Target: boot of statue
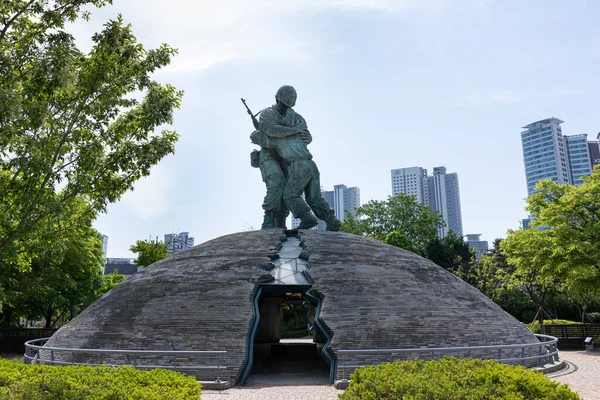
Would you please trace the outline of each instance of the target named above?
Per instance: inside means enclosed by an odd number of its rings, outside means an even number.
[[[275,226],[282,229],[287,229],[286,222],[286,221],[288,214],[284,213],[276,213],[274,219]]]
[[[298,228],[299,229],[309,229],[317,225],[318,224],[318,220],[314,215],[309,212],[308,211],[306,214],[299,216],[301,220],[300,224]]]
[[[336,218],[334,213],[329,213],[331,214],[328,214],[325,220],[326,226],[326,230],[329,231],[338,231],[341,227],[341,221]]]
[[[273,211],[265,211],[264,214],[263,222],[261,227],[261,231],[262,230],[277,228],[275,220],[275,212]]]

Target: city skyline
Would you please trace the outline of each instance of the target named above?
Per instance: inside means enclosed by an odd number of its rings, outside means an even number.
[[[563,131],[574,134],[587,133],[591,139],[600,130],[596,95],[600,89],[596,71],[600,61],[600,3],[550,1],[538,4],[489,1],[339,1],[241,2],[172,1],[166,14],[161,2],[132,0],[92,11],[90,23],[79,22],[69,27],[83,51],[90,48],[92,35],[120,13],[143,44],[151,49],[165,42],[180,50],[169,67],[154,77],[185,91],[181,109],[174,113],[174,127],[180,135],[174,155],[167,157],[96,221],[95,228],[111,238],[108,257],[127,257],[129,247],[135,240],[181,228],[194,232],[197,244],[220,236],[260,226],[265,188],[259,172],[249,166],[251,122],[239,99],[243,96],[255,113],[272,104],[277,87],[292,83],[299,93],[295,109],[306,119],[314,141],[308,146],[321,173],[321,185],[330,188],[343,181],[361,188],[361,201],[384,200],[390,195],[389,170],[404,165],[446,165],[460,176],[463,232],[478,232],[491,241],[520,226],[527,196],[519,126],[554,115],[564,120]]]

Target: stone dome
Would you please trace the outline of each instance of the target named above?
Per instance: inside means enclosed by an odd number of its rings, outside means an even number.
[[[339,350],[474,346],[537,343],[537,339],[527,328],[474,288],[437,265],[408,251],[367,238],[338,232],[306,231],[294,232],[274,229],[237,233],[217,238],[153,264],[114,288],[53,335],[46,345],[56,347],[99,349],[196,350],[227,350],[227,355],[221,357],[221,363],[227,367],[221,377],[233,383],[243,381],[252,367],[252,349],[255,342],[278,341],[277,337],[269,339],[268,327],[260,324],[268,320],[265,293],[305,292],[316,308],[317,341],[323,342],[323,356],[331,365],[330,381],[335,379]],[[207,370],[192,371],[200,379],[209,379]],[[214,358],[204,361],[189,361],[189,365],[205,362],[214,365]],[[146,361],[156,366],[158,360]]]

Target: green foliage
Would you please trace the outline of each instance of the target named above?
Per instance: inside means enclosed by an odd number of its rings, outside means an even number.
[[[559,319],[553,319],[551,320],[543,320],[543,324],[546,325],[556,324],[557,325],[579,325],[582,323],[578,322],[569,320]],[[541,332],[540,324],[538,320],[537,320],[525,325],[535,334],[540,334]]]
[[[307,329],[308,318],[307,317],[307,308],[303,302],[297,301],[285,302],[282,305],[282,312],[283,316],[282,321],[282,337],[287,338],[294,338],[307,336],[309,333]]]
[[[588,298],[598,298],[600,291],[600,167],[596,166],[592,176],[582,177],[584,183],[580,186],[560,185],[549,180],[539,182],[535,187],[538,192],[529,196],[527,211],[536,217],[532,222],[532,229],[510,231],[502,246],[510,262],[515,264],[520,274],[536,274],[542,283],[554,285],[571,294]]]
[[[103,270],[105,263],[102,250],[102,245],[99,233],[91,227],[91,220],[85,224],[76,226],[56,236],[54,241],[46,247],[45,251],[32,254],[29,265],[18,268],[5,268],[5,274],[0,276],[0,286],[4,288],[3,306],[0,315],[0,325],[9,326],[16,326],[22,317],[33,321],[45,320],[45,327],[53,327],[64,323],[71,319],[122,279],[122,275],[103,277]],[[62,217],[67,219],[71,218],[71,212],[76,213],[85,207],[83,200],[73,203],[79,207],[70,207]],[[59,228],[52,226],[47,228],[54,232]]]
[[[451,272],[473,286],[478,280],[474,253],[464,241],[462,237],[456,236],[452,230],[445,237],[441,239],[436,237],[426,243],[425,252],[425,257],[432,261],[443,268]]]
[[[168,257],[167,248],[167,244],[161,241],[146,240],[142,241],[138,240],[135,245],[130,246],[130,251],[139,255],[135,261],[137,266],[147,266]]]
[[[356,209],[356,218],[349,214],[347,219],[342,224],[341,231],[370,237],[395,246],[401,247],[419,254],[424,254],[427,243],[436,237],[438,228],[445,225],[441,215],[433,211],[430,207],[419,204],[413,195],[398,194],[385,201],[372,200]]]
[[[201,392],[201,386],[194,377],[171,371],[156,369],[149,371],[136,370],[131,367],[102,367],[27,365],[0,359],[0,398],[7,398],[13,400],[25,400],[44,399],[48,400],[73,399],[107,400],[112,399],[135,400],[167,399],[180,400],[198,400]]]
[[[437,399],[506,399],[510,400],[529,399],[533,400],[544,399],[560,400],[567,399],[581,399],[578,395],[570,390],[566,385],[552,381],[540,373],[528,371],[524,368],[501,364],[491,360],[485,361],[470,359],[445,358],[441,360],[426,362],[419,360],[359,368],[351,376],[351,381],[347,390],[338,397],[343,400],[348,400]]]
[[[67,23],[88,15],[82,10],[90,5],[99,7],[108,4],[111,0],[2,0],[0,6],[0,138],[0,268],[28,267],[37,253],[42,253],[61,234],[95,217],[98,212],[105,211],[108,203],[116,201],[165,156],[173,152],[178,135],[169,129],[155,135],[155,129],[172,123],[174,110],[180,107],[182,92],[169,85],[163,85],[151,79],[153,73],[168,64],[176,51],[165,44],[149,51],[138,43],[130,28],[120,17],[105,24],[103,30],[92,37],[93,47],[88,55],[76,48],[74,37],[64,30]],[[62,214],[79,201],[85,201],[85,207],[78,214],[70,213],[71,218],[62,218]]]

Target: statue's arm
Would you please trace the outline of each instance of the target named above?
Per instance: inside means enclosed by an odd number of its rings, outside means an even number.
[[[261,125],[261,129],[265,132],[267,136],[277,138],[282,138],[291,136],[299,134],[305,130],[299,126],[293,127],[288,127],[280,125],[272,124],[266,124],[265,126]]]
[[[294,114],[295,126],[304,126],[304,128],[300,133],[299,135],[301,139],[304,143],[308,145],[312,142],[312,136],[307,128],[307,124],[305,119],[299,114],[294,111]]]
[[[291,127],[284,126],[280,124],[277,118],[273,115],[273,111],[269,109],[266,109],[261,112],[260,116],[259,125],[260,130],[264,132],[268,137],[275,138],[283,138],[299,134],[306,129],[306,124],[304,123]]]
[[[303,142],[308,145],[309,144],[312,142],[312,136],[308,130],[306,128],[306,130],[301,131],[299,135]]]

